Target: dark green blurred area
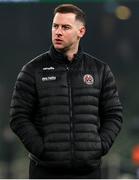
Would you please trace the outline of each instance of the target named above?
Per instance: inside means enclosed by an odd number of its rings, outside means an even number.
[[[17,3],[22,2],[28,2],[26,3],[30,2],[45,3],[68,3],[67,0],[0,0],[0,2],[5,2],[3,3],[8,2],[13,2]],[[86,3],[90,2],[92,3],[96,3],[105,2],[103,3],[107,2],[109,3],[112,2],[129,2],[132,0],[70,0],[69,3],[82,3],[80,2]]]
[[[85,11],[87,16],[87,33],[81,43],[84,50],[109,64],[115,76],[120,96],[124,109],[124,119],[123,128],[116,140],[109,154],[104,157],[103,166],[103,178],[137,178],[136,173],[137,168],[132,161],[132,150],[135,145],[139,143],[139,85],[138,81],[139,73],[139,38],[138,34],[139,30],[139,1],[115,1],[93,0],[89,2],[81,0],[74,3]],[[53,3],[1,3],[0,6],[0,108],[0,130],[1,134],[0,143],[0,178],[28,178],[28,153],[18,139],[9,128],[9,110],[12,93],[17,76],[22,66],[36,56],[46,51],[49,47],[51,43],[51,28],[53,9],[59,4],[65,1],[53,1]],[[122,21],[116,13],[116,9],[121,5],[129,8],[131,15],[126,19]]]

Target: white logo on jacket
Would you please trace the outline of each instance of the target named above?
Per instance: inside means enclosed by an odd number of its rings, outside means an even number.
[[[42,81],[44,82],[45,81],[52,81],[56,80],[56,77],[54,76],[49,76],[47,77],[42,77]]]
[[[54,70],[56,68],[52,67],[44,67],[43,70]]]

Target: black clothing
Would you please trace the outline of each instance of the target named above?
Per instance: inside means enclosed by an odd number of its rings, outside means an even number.
[[[90,171],[100,166],[101,157],[108,152],[121,128],[122,120],[122,108],[115,83],[114,77],[108,65],[103,62],[84,52],[80,48],[77,54],[71,62],[62,54],[58,52],[52,46],[49,51],[35,58],[24,66],[18,76],[15,86],[11,103],[10,119],[11,117],[10,126],[17,135],[30,153],[30,157],[42,166],[53,169],[59,168],[70,169],[90,169]]]
[[[77,170],[75,169],[68,169],[67,171],[62,168],[58,168],[54,170],[55,169],[46,169],[45,166],[40,166],[42,165],[37,164],[33,161],[31,159],[29,169],[29,179],[101,179],[101,171],[100,167],[98,167],[94,169],[90,172],[90,169],[89,171],[85,170],[87,171],[82,171],[78,169]]]

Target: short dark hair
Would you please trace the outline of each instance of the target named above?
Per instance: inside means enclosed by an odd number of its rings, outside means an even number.
[[[85,12],[84,14],[83,10],[76,6],[72,4],[62,4],[58,6],[54,9],[54,17],[56,13],[72,13],[76,15],[77,16],[74,18],[77,18],[75,19],[80,21],[84,24],[82,25],[86,25],[85,16]]]

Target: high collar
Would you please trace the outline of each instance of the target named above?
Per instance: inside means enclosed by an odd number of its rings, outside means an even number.
[[[67,56],[62,53],[57,51],[54,47],[53,45],[52,45],[49,50],[49,53],[51,57],[54,61],[56,61],[60,63],[68,64],[72,63],[76,61],[79,61],[81,58],[82,54],[82,50],[80,46],[79,47],[77,54],[76,53],[72,61],[68,60]]]

